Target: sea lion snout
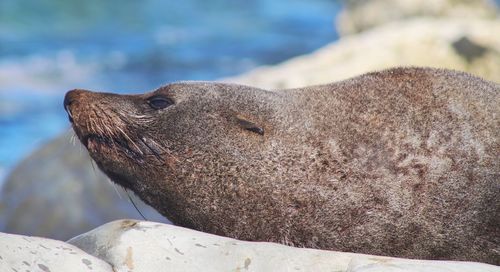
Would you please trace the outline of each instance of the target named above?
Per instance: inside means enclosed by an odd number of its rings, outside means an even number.
[[[114,122],[111,120],[107,120],[103,110],[99,107],[101,94],[94,92],[78,89],[74,89],[66,93],[63,104],[72,125],[77,135],[85,146],[88,147],[89,139],[105,139],[105,136],[111,136],[109,135],[105,135],[103,127],[112,127],[108,125]],[[105,120],[98,123],[97,120]]]
[[[70,105],[76,100],[77,100],[80,95],[86,91],[75,89],[67,92],[64,98],[64,108],[67,110]]]
[[[69,120],[72,124],[74,120],[73,119],[70,107],[78,98],[81,94],[81,93],[85,91],[75,89],[67,92],[64,98],[64,100],[63,104],[64,108],[68,114]]]
[[[63,105],[68,114],[74,132],[98,164],[108,160],[118,162],[144,164],[145,160],[149,157],[162,161],[161,155],[163,151],[162,146],[148,136],[145,130],[151,119],[141,106],[146,106],[148,101],[140,95],[124,95],[75,89],[70,91],[65,95]],[[173,101],[161,96],[153,96],[149,102],[158,107],[169,106]],[[118,174],[104,170],[108,175],[112,176],[123,185],[126,175]]]
[[[77,111],[78,110],[74,108],[82,101],[89,101],[90,96],[91,96],[95,93],[88,91],[79,89],[75,89],[67,92],[64,98],[63,104],[64,108],[68,114],[69,120],[72,123],[74,123],[74,119],[75,111]]]

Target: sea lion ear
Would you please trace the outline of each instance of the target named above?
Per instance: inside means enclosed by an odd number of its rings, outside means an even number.
[[[236,116],[237,123],[243,128],[249,131],[256,133],[260,135],[264,135],[264,128],[246,119],[241,116]]]

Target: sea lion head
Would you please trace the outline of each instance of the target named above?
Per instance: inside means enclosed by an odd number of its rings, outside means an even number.
[[[274,121],[277,117],[273,102],[280,97],[275,93],[255,88],[230,84],[195,82],[169,84],[149,93],[134,95],[122,95],[81,90],[72,90],[67,93],[64,100],[64,106],[77,136],[101,170],[116,183],[135,192],[149,204],[157,198],[165,201],[182,194],[180,187],[193,181],[211,187],[210,180],[221,179],[223,175],[230,175],[237,171],[241,177],[243,171],[251,165],[247,163],[259,158],[268,151],[269,141],[275,133]],[[163,188],[155,191],[161,193],[170,190],[171,195],[151,196],[155,188]],[[172,202],[178,203],[178,199]]]

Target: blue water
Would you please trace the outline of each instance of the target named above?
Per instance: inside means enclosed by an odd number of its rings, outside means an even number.
[[[278,63],[294,56],[310,52],[336,39],[337,35],[334,28],[334,19],[339,10],[339,4],[333,0],[189,0],[177,1],[145,0],[141,1],[95,0],[0,0],[0,182],[9,169],[38,146],[68,128],[67,117],[61,106],[64,92],[75,87],[124,93],[141,92],[153,89],[165,83],[180,80],[211,80],[244,72],[261,65]]]

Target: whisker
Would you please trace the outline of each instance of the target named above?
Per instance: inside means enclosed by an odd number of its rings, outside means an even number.
[[[119,137],[119,133],[114,129],[113,128],[114,126],[118,127],[118,124],[112,124],[104,122],[104,119],[103,121],[103,125],[104,127],[107,131],[110,137]],[[111,119],[105,119],[108,120],[114,120],[110,117],[107,117]]]
[[[155,156],[161,163],[163,160],[162,154],[166,153],[165,149],[161,146],[157,144],[154,140],[145,137],[141,137],[140,140]]]
[[[76,135],[73,129],[70,127],[67,132],[68,133],[70,134],[69,141],[69,143],[73,145],[74,147],[76,144]]]
[[[103,124],[102,120],[99,119],[99,120],[94,121],[96,122],[96,126],[100,135],[105,135],[103,128]],[[97,124],[98,123],[100,124]]]
[[[77,145],[79,146],[78,150],[79,148],[79,154],[83,153],[82,152],[82,146],[84,145],[81,144]],[[89,154],[89,156],[90,156],[90,155]]]
[[[121,133],[127,140],[128,141],[132,144],[133,144],[137,151],[142,155],[143,155],[143,152],[142,151],[132,139],[119,127],[116,128],[121,132]]]
[[[113,126],[117,126],[117,124],[112,124],[108,123],[110,122],[105,122],[105,120],[116,120],[112,116],[108,114],[108,112],[99,108],[100,114],[101,114],[106,118],[97,118],[99,121],[100,126],[98,126],[102,128],[102,135],[106,135],[107,137],[112,138],[118,137],[118,133],[113,129],[110,127],[113,125]]]
[[[106,180],[112,185],[115,191],[120,199],[123,199],[122,196],[119,191],[115,183],[110,180],[112,179],[107,178]]]
[[[129,199],[137,211],[141,216],[144,220],[149,221],[146,218],[138,208],[133,200],[130,195],[129,190],[125,189],[126,192]]]
[[[136,123],[145,124],[149,123],[153,121],[153,118],[150,116],[146,115],[142,115],[131,113],[124,114],[122,111],[118,112],[114,111],[121,117],[122,121],[124,119],[129,120],[130,123],[131,118],[133,118],[132,120],[136,121]]]
[[[76,146],[76,137],[73,133],[70,137],[70,143],[74,146]]]
[[[90,159],[90,163],[93,170],[93,172],[96,178],[98,177],[97,174],[95,167],[94,162],[89,154],[88,157]]]

